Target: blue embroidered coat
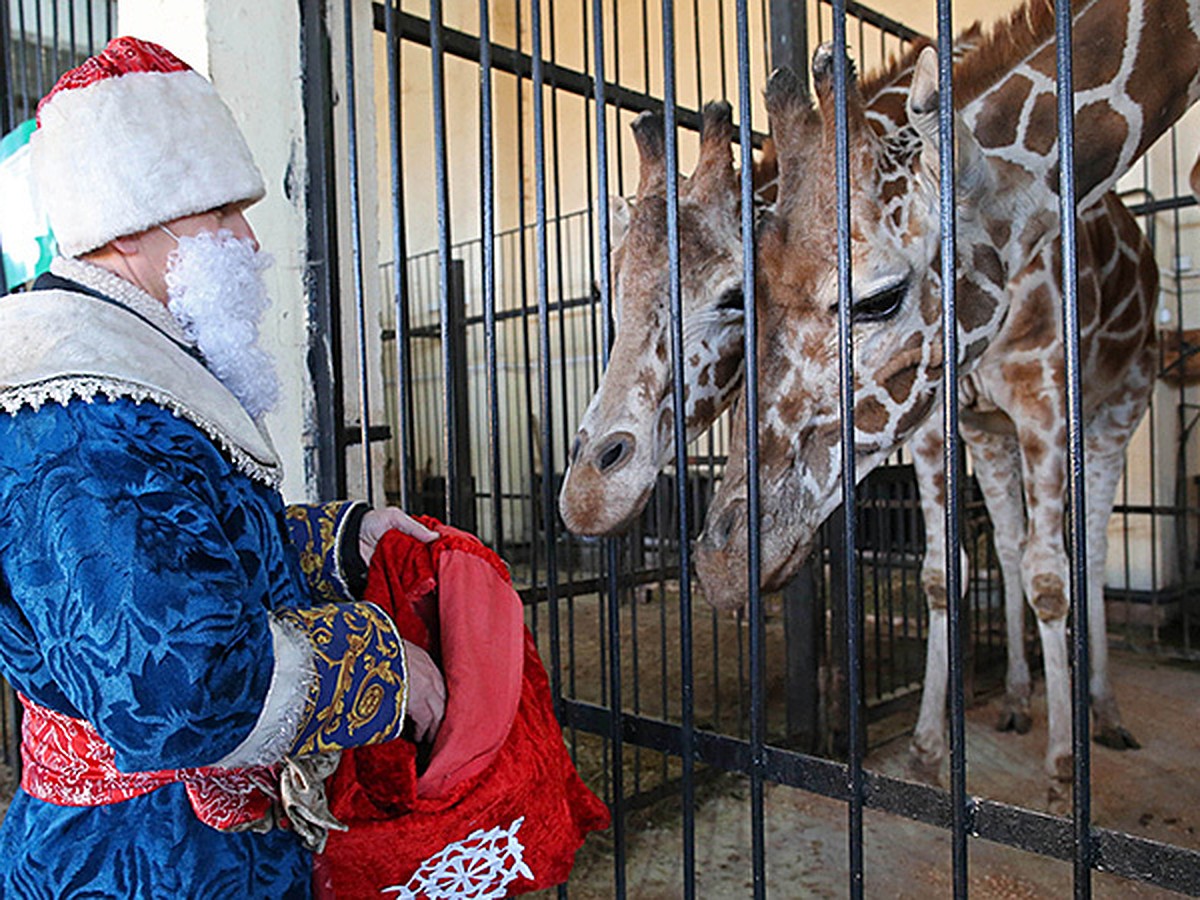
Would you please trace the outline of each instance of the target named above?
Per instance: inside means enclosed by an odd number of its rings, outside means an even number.
[[[274,485],[276,465],[269,445],[225,389],[206,372],[161,306],[118,279],[77,261],[58,261],[54,271],[80,284],[0,299],[0,672],[23,694],[44,707],[90,722],[112,748],[120,771],[268,764],[284,756],[375,742],[397,736],[404,718],[403,656],[392,622],[372,605],[349,602],[340,543],[362,509],[349,504],[285,508]],[[17,898],[116,897],[308,897],[311,858],[291,831],[225,833],[198,821],[179,783],[107,806],[59,806],[18,791],[0,830],[0,896]]]

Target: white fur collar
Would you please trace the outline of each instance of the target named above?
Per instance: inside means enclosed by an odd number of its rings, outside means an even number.
[[[280,463],[269,438],[229,390],[196,359],[178,345],[192,346],[168,311],[157,301],[114,274],[81,261],[59,259],[51,266],[54,273],[102,293],[122,306],[105,303],[82,294],[57,290],[9,295],[0,305],[0,410],[12,413],[27,405],[35,409],[47,402],[65,404],[72,399],[121,398],[154,402],[202,429],[247,476],[276,487],[281,478]]]

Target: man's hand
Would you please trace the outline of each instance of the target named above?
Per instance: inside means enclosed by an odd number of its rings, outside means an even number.
[[[359,551],[365,565],[369,566],[376,546],[387,530],[396,529],[427,543],[437,539],[438,534],[417,522],[400,509],[395,507],[386,507],[381,509],[372,509],[363,516],[359,533]]]
[[[406,686],[408,691],[407,716],[413,720],[415,739],[420,742],[432,742],[441,724],[445,709],[445,684],[441,673],[427,652],[409,640],[403,640],[407,665],[407,679]]]

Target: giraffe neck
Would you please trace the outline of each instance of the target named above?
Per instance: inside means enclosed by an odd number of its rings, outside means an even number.
[[[1073,74],[1075,97],[1075,187],[1080,209],[1087,209],[1111,188],[1132,163],[1200,97],[1200,0],[1093,0],[1077,7],[1073,27]],[[963,117],[991,162],[1000,193],[1010,198],[1012,229],[1001,244],[1010,271],[1016,271],[1058,233],[1059,170],[1056,109],[1055,46],[1053,30],[1006,73],[962,107]]]

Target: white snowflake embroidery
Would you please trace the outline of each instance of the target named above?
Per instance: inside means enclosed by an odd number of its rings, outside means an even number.
[[[531,880],[535,877],[523,860],[524,847],[516,837],[525,817],[519,817],[505,829],[498,826],[488,831],[477,830],[461,841],[450,844],[422,863],[406,884],[384,888],[383,893],[396,892],[398,900],[497,900],[504,897],[506,885],[520,876]]]

